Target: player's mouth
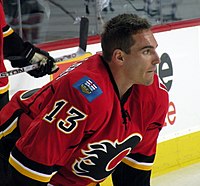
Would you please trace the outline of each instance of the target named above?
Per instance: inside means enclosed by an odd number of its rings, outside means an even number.
[[[154,73],[156,70],[156,66],[155,68],[148,70],[147,73]]]

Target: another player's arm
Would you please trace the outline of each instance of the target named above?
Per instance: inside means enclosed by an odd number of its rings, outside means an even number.
[[[58,68],[55,64],[55,59],[50,56],[48,52],[44,51],[30,43],[31,42],[24,42],[20,36],[8,25],[3,26],[3,32],[4,44],[3,46],[4,58],[10,60],[11,62],[12,67],[22,67],[37,63],[39,64],[39,68],[28,72],[31,76],[37,77],[41,77],[47,74],[51,74],[57,71],[59,69]]]

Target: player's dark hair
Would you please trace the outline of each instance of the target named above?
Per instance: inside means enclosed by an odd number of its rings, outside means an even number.
[[[144,18],[142,18],[134,14],[122,14],[113,18],[105,24],[103,33],[101,35],[101,44],[103,56],[106,61],[110,61],[114,50],[116,49],[120,49],[129,55],[131,46],[135,43],[132,37],[133,34],[136,34],[143,30],[151,28],[151,24]]]

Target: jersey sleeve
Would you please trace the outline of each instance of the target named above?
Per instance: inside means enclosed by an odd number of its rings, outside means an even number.
[[[30,100],[26,99],[24,101],[29,109],[27,110],[34,119],[30,124],[30,126],[22,137],[17,141],[16,146],[12,152],[9,159],[10,164],[20,173],[27,177],[42,183],[44,182],[48,183],[53,175],[63,166],[64,166],[71,156],[80,142],[84,135],[84,128],[86,123],[87,113],[87,106],[80,94],[69,82],[62,82],[62,79],[59,86],[57,83],[56,87],[50,85],[37,92]],[[22,95],[20,99],[24,99]]]
[[[4,58],[7,59],[7,57],[12,56],[17,56],[22,53],[21,52],[25,50],[24,42],[22,38],[8,25],[5,25],[3,28],[3,43],[4,41],[3,50]]]
[[[47,186],[47,183],[42,182],[34,180],[25,176],[19,172],[10,165],[9,166],[9,178],[7,180],[7,185],[17,186],[21,185],[36,186]]]
[[[150,186],[150,181],[151,171],[145,171],[137,169],[135,169],[122,162],[116,167],[116,169],[112,174],[112,181],[114,186],[125,186],[129,185],[134,186]]]
[[[18,123],[21,117],[25,123],[28,123],[29,121],[29,117],[25,118],[27,116],[26,115],[20,107],[20,106],[17,101],[17,96],[21,94],[22,90],[17,93],[12,97],[11,101],[10,101],[1,109],[0,114],[0,142],[1,146],[0,147],[1,155],[5,157],[4,158],[8,159],[10,152],[17,140],[20,136],[20,132]]]

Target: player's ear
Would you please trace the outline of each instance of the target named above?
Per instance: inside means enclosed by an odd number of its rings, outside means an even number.
[[[122,50],[118,49],[117,49],[115,50],[114,51],[112,57],[112,61],[118,64],[119,65],[123,65],[124,61],[124,52]]]

